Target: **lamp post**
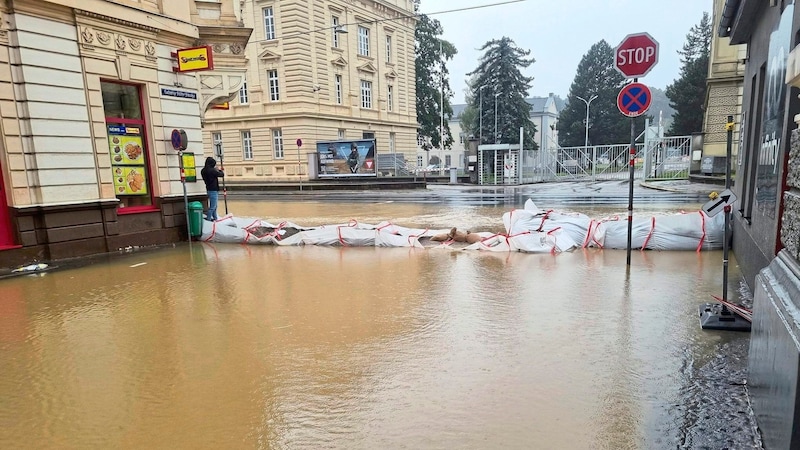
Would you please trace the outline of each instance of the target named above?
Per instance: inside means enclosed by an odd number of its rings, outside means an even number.
[[[589,117],[589,110],[590,104],[593,100],[597,98],[597,95],[593,95],[587,100],[579,96],[575,97],[582,101],[586,104],[586,110],[585,133],[585,149],[588,148],[588,139]]]
[[[483,85],[479,87],[479,144],[483,144],[482,139],[482,121],[483,123],[482,108],[483,104],[482,99],[482,93],[483,89],[487,86]]]
[[[497,100],[500,93],[495,93],[495,108],[494,106],[495,112],[494,134],[495,137],[494,142],[496,145],[498,142],[498,123],[497,125],[498,119],[498,110],[497,106],[498,104],[498,100]]]

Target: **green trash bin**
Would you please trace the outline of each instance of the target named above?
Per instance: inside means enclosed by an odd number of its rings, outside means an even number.
[[[191,237],[198,237],[202,235],[203,210],[203,206],[201,202],[196,201],[188,203],[189,215],[189,231]]]

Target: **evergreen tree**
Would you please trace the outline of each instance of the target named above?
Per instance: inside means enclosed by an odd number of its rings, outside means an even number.
[[[592,46],[579,63],[575,77],[571,85],[566,106],[561,112],[559,118],[559,145],[564,147],[573,146],[583,146],[585,142],[586,103],[577,97],[581,97],[588,102],[592,96],[597,96],[589,105],[589,124],[588,139],[589,145],[630,143],[630,119],[621,114],[617,106],[617,97],[621,88],[626,84],[626,79],[614,67],[614,51],[604,39]],[[643,128],[644,119],[638,128]]]
[[[466,81],[466,86],[464,89],[465,101],[466,105],[459,118],[459,123],[463,134],[468,138],[471,136],[475,137],[479,136],[475,127],[479,120],[478,116],[479,112],[474,105],[474,100],[473,92],[476,81],[476,77],[474,75]]]
[[[442,39],[443,29],[439,21],[430,18],[426,15],[420,13],[415,32],[416,44],[415,48],[416,98],[416,106],[418,127],[418,135],[430,138],[431,146],[438,148],[448,148],[452,145],[453,139],[449,128],[448,121],[452,116],[453,112],[450,100],[453,96],[448,77],[449,73],[443,61],[451,60],[457,52],[453,44]],[[443,147],[440,129],[442,117],[442,104],[444,112],[444,129],[445,138]],[[415,11],[418,7],[418,0],[415,4]]]
[[[537,148],[533,139],[536,131],[535,125],[530,119],[531,105],[525,101],[533,78],[523,76],[521,70],[530,66],[535,60],[527,57],[531,51],[520,49],[508,36],[485,43],[479,50],[484,51],[477,68],[467,75],[474,77],[470,105],[477,111],[482,111],[483,117],[482,143],[502,143],[519,144],[519,128],[522,127],[526,149]],[[480,118],[478,113],[470,129],[476,137],[481,135],[479,128]],[[495,130],[495,113],[497,113],[497,130]],[[479,92],[483,85],[483,95]],[[482,97],[483,107],[479,103]]]
[[[708,70],[712,28],[708,12],[704,13],[700,23],[692,27],[686,37],[686,41],[680,54],[682,63],[680,77],[667,87],[666,93],[670,101],[670,106],[676,110],[669,131],[670,135],[688,135],[702,130],[704,117],[704,110],[706,95]]]

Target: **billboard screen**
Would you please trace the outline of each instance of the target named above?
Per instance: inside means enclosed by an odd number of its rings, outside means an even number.
[[[317,142],[316,146],[319,159],[318,177],[322,178],[339,177],[377,177],[375,152],[376,154],[376,142],[373,138],[349,141],[333,141]]]

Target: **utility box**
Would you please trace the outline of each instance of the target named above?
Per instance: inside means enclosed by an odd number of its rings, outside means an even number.
[[[705,175],[726,175],[726,170],[727,158],[720,156],[707,156],[703,158],[701,164],[701,173]]]

